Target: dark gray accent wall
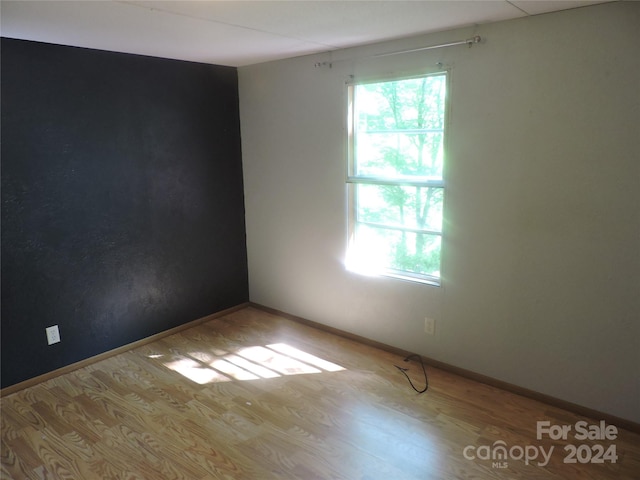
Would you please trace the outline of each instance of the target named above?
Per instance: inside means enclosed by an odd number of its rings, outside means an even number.
[[[247,301],[248,292],[237,78],[234,68],[60,46],[3,38],[1,46],[1,126],[2,228],[1,385],[5,387]],[[44,328],[58,324],[62,342],[48,347]]]

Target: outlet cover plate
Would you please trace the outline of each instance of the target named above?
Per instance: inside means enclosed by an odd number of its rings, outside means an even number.
[[[424,328],[425,333],[429,335],[434,335],[435,333],[435,319],[425,317],[425,321]]]
[[[58,325],[52,325],[54,326],[47,327],[46,330],[48,345],[51,345],[57,343],[61,341],[59,332]]]

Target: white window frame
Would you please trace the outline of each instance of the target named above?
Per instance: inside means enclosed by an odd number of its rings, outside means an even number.
[[[357,185],[391,185],[436,188],[441,188],[443,192],[443,205],[445,193],[445,181],[448,121],[449,113],[449,98],[450,76],[448,70],[408,76],[392,76],[362,81],[352,81],[347,83],[347,170],[348,202],[348,242],[347,265],[348,269],[361,273],[369,275],[383,276],[440,287],[442,283],[442,269],[444,244],[443,240],[444,218],[440,230],[381,225],[357,220],[358,213],[356,193]],[[444,110],[444,121],[442,130],[444,153],[442,178],[436,179],[421,177],[404,178],[400,179],[396,178],[356,175],[355,138],[355,88],[359,85],[407,80],[414,78],[423,78],[429,76],[445,76],[446,92]],[[353,260],[356,230],[358,224],[368,225],[374,228],[382,228],[408,232],[440,236],[440,275],[438,276],[394,269],[386,267],[381,269],[370,269]]]

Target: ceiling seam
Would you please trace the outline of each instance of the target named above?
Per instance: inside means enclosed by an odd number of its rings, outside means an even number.
[[[507,3],[525,14],[525,15],[530,16],[531,16],[531,14],[509,0],[505,0],[506,2]]]
[[[124,0],[112,0],[113,2],[129,6],[140,8],[151,11],[155,11],[170,15],[181,17],[208,23],[228,26],[271,35],[282,38],[298,41],[332,49],[342,48],[340,46],[323,43],[294,36],[282,34],[250,27],[242,25],[199,17],[182,13],[174,12],[160,8],[142,5],[137,3]]]

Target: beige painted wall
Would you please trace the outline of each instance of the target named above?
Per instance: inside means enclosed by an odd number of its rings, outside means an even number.
[[[248,249],[250,300],[571,402],[640,423],[640,79],[640,3],[617,2],[335,52],[244,67],[239,72]],[[451,72],[442,288],[391,279],[366,277],[346,271],[343,264],[347,237],[345,166],[346,80],[370,75],[438,70],[437,61]],[[472,49],[463,46],[373,59],[371,54],[464,39],[477,33],[486,40]],[[436,318],[436,336],[423,334],[424,316]],[[313,67],[316,62],[332,61],[332,67]]]

